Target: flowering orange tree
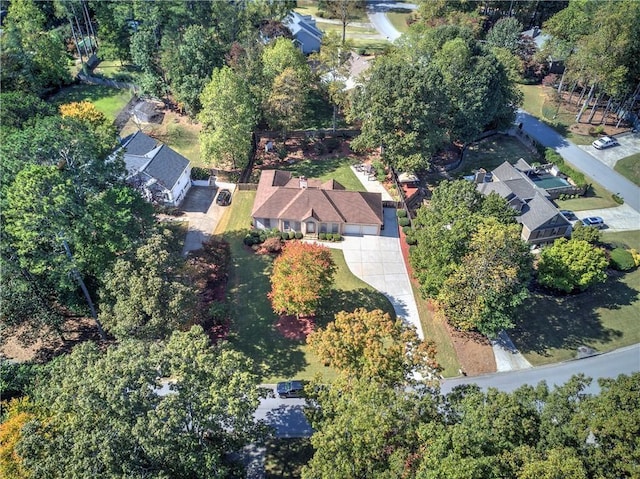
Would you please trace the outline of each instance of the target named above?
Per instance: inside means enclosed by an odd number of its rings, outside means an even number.
[[[335,264],[328,248],[313,244],[296,241],[286,243],[281,255],[275,260],[271,281],[272,288],[268,296],[276,313],[282,314],[309,315],[315,312],[322,298],[329,293],[335,271]]]

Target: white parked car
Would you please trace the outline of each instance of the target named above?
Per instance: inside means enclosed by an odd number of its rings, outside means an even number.
[[[618,143],[616,139],[612,137],[606,136],[603,137],[597,140],[592,143],[592,146],[597,149],[603,149],[617,145],[618,145]]]

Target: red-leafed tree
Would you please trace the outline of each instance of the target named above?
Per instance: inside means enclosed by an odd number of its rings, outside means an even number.
[[[328,248],[313,244],[294,241],[286,244],[281,254],[275,261],[271,281],[272,289],[268,296],[272,303],[274,311],[280,314],[310,315],[315,312],[322,298],[328,294],[332,284],[335,267],[332,256]]]

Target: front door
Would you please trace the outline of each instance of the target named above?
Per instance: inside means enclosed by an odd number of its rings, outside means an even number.
[[[309,222],[306,222],[306,233],[308,234],[312,234],[316,232],[316,226],[315,222],[311,221],[307,221]]]

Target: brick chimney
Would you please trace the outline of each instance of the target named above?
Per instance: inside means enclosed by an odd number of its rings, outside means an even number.
[[[299,185],[301,189],[305,189],[308,187],[308,183],[306,177],[304,176],[300,176],[299,179]]]

